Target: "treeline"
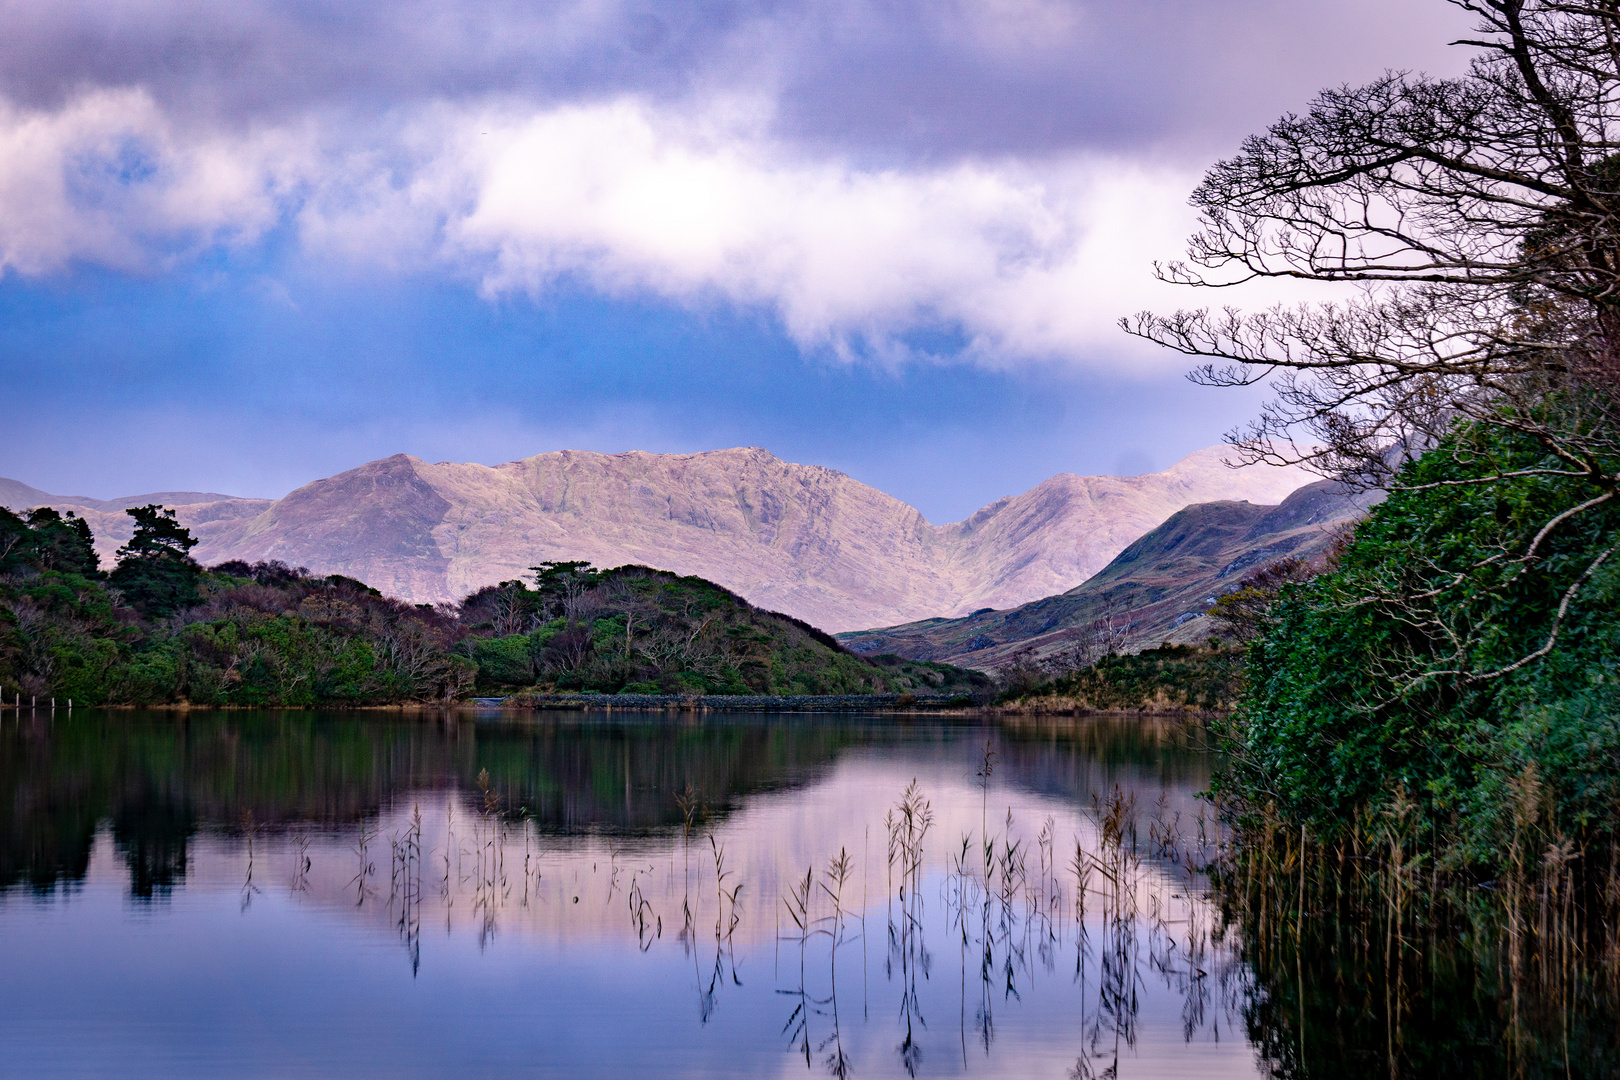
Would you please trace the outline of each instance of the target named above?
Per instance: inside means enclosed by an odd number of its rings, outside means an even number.
[[[459,623],[471,637],[464,650],[478,665],[481,684],[601,693],[782,695],[902,693],[968,695],[985,692],[991,684],[988,676],[941,664],[851,654],[826,633],[789,616],[757,609],[735,594],[706,580],[635,566],[600,571],[575,561],[537,566],[533,584],[510,580],[469,595],[458,608]]]
[[[0,689],[8,700],[55,697],[83,705],[335,706],[454,700],[476,693],[545,692],[755,694],[971,694],[985,690],[987,678],[943,665],[860,658],[805,623],[758,609],[713,583],[636,566],[600,572],[582,563],[543,563],[532,582],[510,581],[481,590],[456,605],[412,605],[386,596],[351,577],[317,575],[279,563],[228,562],[205,569],[190,556],[196,540],[161,506],[131,508],[136,530],[108,574],[99,569],[86,522],[44,507],[20,516],[0,508]]]

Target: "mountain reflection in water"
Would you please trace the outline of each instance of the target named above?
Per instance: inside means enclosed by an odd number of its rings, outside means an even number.
[[[269,1076],[502,1074],[571,1076],[686,1075],[1254,1076],[1259,1068],[1243,1029],[1254,980],[1219,927],[1196,871],[1214,836],[1197,793],[1208,773],[1183,726],[1136,719],[1004,728],[842,717],[544,719],[528,722],[274,714],[104,714],[82,711],[0,728],[0,884],[0,1059],[21,1075]]]

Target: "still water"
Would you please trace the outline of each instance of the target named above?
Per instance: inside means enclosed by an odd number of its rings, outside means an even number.
[[[4,721],[0,737],[0,1074],[23,1076],[696,1076],[1248,1077],[1260,1072],[1242,1020],[1255,988],[1194,872],[1214,839],[1198,793],[1209,768],[1186,728],[1152,721],[1102,719],[1022,729],[856,717],[379,717],[298,713],[132,714],[79,712]]]

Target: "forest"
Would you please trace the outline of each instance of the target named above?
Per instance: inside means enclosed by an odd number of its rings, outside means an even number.
[[[136,530],[109,573],[100,571],[84,519],[38,507],[22,517],[0,508],[0,691],[8,701],[55,698],[81,705],[352,706],[455,701],[475,694],[552,693],[718,695],[969,695],[986,690],[988,677],[939,664],[856,656],[799,619],[761,610],[711,582],[637,566],[600,570],[575,561],[536,566],[533,582],[509,581],[480,590],[454,605],[407,604],[342,574],[321,576],[276,562],[228,562],[205,568],[190,557],[196,540],[160,505],[130,508]]]

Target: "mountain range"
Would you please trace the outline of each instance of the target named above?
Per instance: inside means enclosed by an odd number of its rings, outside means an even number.
[[[1198,643],[1214,632],[1205,613],[1223,593],[1237,589],[1247,575],[1288,556],[1309,563],[1319,560],[1342,532],[1383,496],[1381,492],[1358,492],[1332,481],[1320,481],[1301,487],[1275,506],[1229,501],[1203,503],[1184,508],[1127,547],[1097,574],[1070,590],[1004,610],[975,612],[963,618],[934,618],[907,624],[836,635],[847,648],[867,655],[886,654],[984,669],[1001,668],[1021,655],[1037,661],[1079,649],[1088,660],[1111,647],[1130,649],[1167,642],[1179,644]]]
[[[846,631],[1021,605],[1072,589],[1101,570],[1134,541],[1189,505],[1223,500],[1273,504],[1312,479],[1300,470],[1259,466],[1230,470],[1221,447],[1196,452],[1162,472],[1130,477],[1057,475],[1022,494],[997,500],[960,522],[933,526],[913,507],[831,468],[784,462],[759,447],[686,454],[552,452],[496,466],[425,461],[400,453],[306,485],[275,501],[199,492],[162,492],[108,500],[50,494],[13,480],[0,480],[0,502],[16,511],[46,504],[87,518],[105,566],[133,529],[124,509],[156,501],[170,507],[200,541],[193,554],[202,562],[278,560],[323,574],[344,573],[407,601],[450,602],[493,582],[518,577],[543,560],[583,559],[603,567],[638,564],[706,578],[737,592],[759,607],[781,611],[830,631]]]

